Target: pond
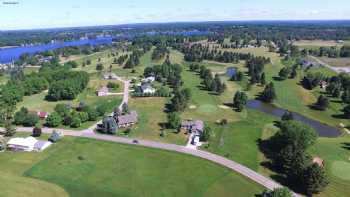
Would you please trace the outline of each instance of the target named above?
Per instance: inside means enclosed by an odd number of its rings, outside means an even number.
[[[327,125],[312,119],[306,117],[300,114],[293,112],[292,111],[295,120],[302,122],[310,126],[315,129],[319,136],[324,137],[338,137],[341,133],[337,128]],[[252,100],[248,101],[247,106],[248,108],[257,110],[277,117],[281,118],[286,111],[285,109],[279,108],[271,104],[265,103],[261,101],[257,100]]]

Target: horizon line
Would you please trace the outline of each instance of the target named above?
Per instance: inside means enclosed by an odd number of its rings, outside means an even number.
[[[113,27],[133,25],[156,25],[175,24],[179,24],[184,23],[182,24],[197,23],[223,23],[246,22],[250,23],[259,22],[330,22],[334,21],[339,22],[350,22],[350,18],[348,19],[265,19],[259,20],[261,19],[243,20],[219,20],[197,21],[179,21],[159,22],[155,22],[125,23],[116,24],[94,25],[90,25],[74,26],[48,27],[38,28],[8,29],[0,29],[0,32],[6,32],[27,31],[39,31],[43,30],[72,29],[88,28],[109,27]]]

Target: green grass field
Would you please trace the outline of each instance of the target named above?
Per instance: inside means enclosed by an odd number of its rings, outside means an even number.
[[[350,168],[349,170],[350,164],[350,139],[349,135],[344,137],[341,137],[333,139],[327,138],[319,138],[316,145],[311,152],[313,155],[318,156],[325,160],[325,166],[330,180],[330,184],[323,193],[319,195],[320,197],[331,196],[336,196],[343,197],[348,196],[349,192],[350,184]]]
[[[350,67],[350,58],[336,58],[320,57],[322,58],[318,58],[322,61],[332,66],[337,67]]]
[[[3,180],[1,196],[69,196],[75,197],[84,196],[206,196],[230,196],[234,194],[238,197],[244,197],[253,196],[262,192],[263,188],[228,169],[219,166],[210,162],[189,156],[158,150],[91,140],[65,137],[65,138],[42,153],[17,153],[5,152],[0,155],[1,176],[0,180]]]

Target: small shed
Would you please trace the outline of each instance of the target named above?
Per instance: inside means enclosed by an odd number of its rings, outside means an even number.
[[[109,92],[109,89],[105,86],[102,87],[96,91],[97,96],[100,97],[107,96]]]

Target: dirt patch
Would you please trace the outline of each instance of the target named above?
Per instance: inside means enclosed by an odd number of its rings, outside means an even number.
[[[198,107],[194,105],[190,105],[189,108],[190,109],[196,109]]]
[[[230,109],[230,107],[223,105],[218,105],[219,108],[224,109]]]

